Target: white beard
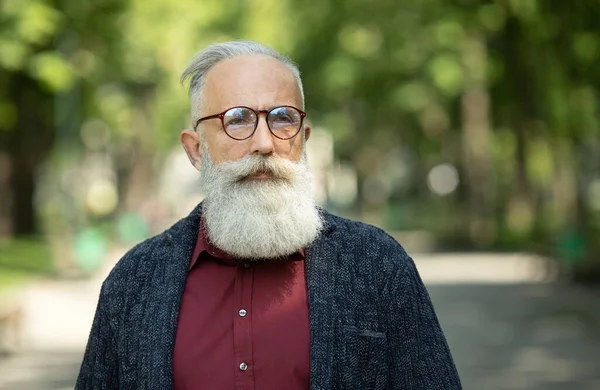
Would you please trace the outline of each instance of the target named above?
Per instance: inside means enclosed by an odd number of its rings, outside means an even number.
[[[249,155],[237,160],[214,165],[204,142],[202,143],[200,179],[205,198],[202,211],[208,240],[218,248],[235,257],[252,260],[283,258],[300,250],[312,242],[320,232],[323,222],[311,190],[312,176],[304,153],[300,162],[296,163],[282,158],[257,155]],[[261,172],[269,172],[273,178],[267,179],[247,179],[252,175]]]

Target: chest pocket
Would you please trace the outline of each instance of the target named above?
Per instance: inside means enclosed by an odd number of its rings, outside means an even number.
[[[343,329],[343,351],[340,363],[340,369],[342,389],[353,390],[373,389],[374,390],[383,389],[387,388],[388,380],[387,341],[384,333],[367,330],[359,329],[353,326],[345,326]]]

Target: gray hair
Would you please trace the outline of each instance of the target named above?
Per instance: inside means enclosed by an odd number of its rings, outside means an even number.
[[[304,94],[299,70],[295,63],[289,58],[279,53],[273,49],[256,42],[247,40],[239,40],[220,43],[211,45],[198,52],[192,59],[187,67],[181,75],[181,82],[184,83],[190,79],[189,92],[191,107],[192,124],[199,118],[199,111],[202,101],[205,76],[209,69],[220,61],[244,55],[266,55],[278,60],[288,67],[296,79],[301,93],[303,110],[304,108]]]

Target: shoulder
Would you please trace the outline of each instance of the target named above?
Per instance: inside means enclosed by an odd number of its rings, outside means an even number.
[[[142,263],[152,261],[154,252],[160,247],[165,244],[166,232],[160,234],[149,238],[129,249],[119,260],[115,265],[106,279],[104,284],[108,288],[124,279],[134,276]]]
[[[163,232],[147,239],[128,250],[116,264],[104,282],[101,294],[119,293],[122,289],[135,290],[155,273],[157,266],[164,265],[166,258],[175,250],[179,250],[184,246],[196,239],[200,216],[200,205],[189,216],[180,220]]]
[[[116,295],[122,294],[128,286],[137,285],[136,281],[142,277],[147,269],[157,260],[155,254],[159,249],[165,246],[168,238],[167,230],[165,232],[149,238],[129,249],[119,260],[115,265],[103,283],[101,291],[101,299]]]
[[[398,296],[400,290],[406,297],[413,296],[414,286],[419,286],[421,282],[415,263],[399,242],[382,229],[369,224],[344,218],[327,213],[325,219],[330,231],[328,239],[331,243],[330,248],[336,248],[335,272],[339,280],[348,281],[357,295],[359,291],[371,291],[370,300],[385,302]]]
[[[358,255],[361,261],[368,260],[369,264],[376,261],[378,267],[388,269],[411,265],[412,261],[400,243],[382,229],[363,222],[348,219],[328,213],[326,213],[325,218],[327,225],[334,227],[336,234],[334,239],[338,242],[341,251],[350,251]]]
[[[381,228],[359,221],[352,220],[328,213],[326,213],[326,218],[327,224],[333,225],[339,234],[337,238],[345,244],[352,244],[352,246],[361,247],[365,249],[370,249],[373,247],[378,247],[383,250],[387,250],[393,252],[401,252],[405,253],[403,248],[397,241]]]

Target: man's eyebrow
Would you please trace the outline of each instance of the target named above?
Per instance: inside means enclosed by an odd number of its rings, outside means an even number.
[[[287,106],[291,106],[295,107],[295,105],[291,103],[274,103],[270,105],[266,105],[266,106],[265,110],[269,111],[277,107]]]

